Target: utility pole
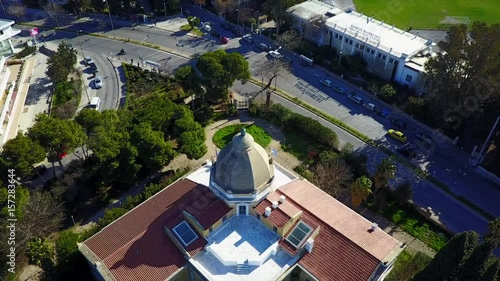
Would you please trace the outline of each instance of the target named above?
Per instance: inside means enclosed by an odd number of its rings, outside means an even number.
[[[112,28],[113,34],[113,35],[116,39],[116,36],[113,23],[111,15],[110,10],[109,4],[107,0],[103,0],[104,3],[105,1],[108,10],[109,20],[110,18],[110,23]]]
[[[167,18],[167,9],[166,2],[162,3],[164,4],[165,18]]]
[[[240,30],[239,22],[240,16],[239,17],[240,13],[240,8],[241,0],[238,0],[237,16],[237,22],[238,30]]]

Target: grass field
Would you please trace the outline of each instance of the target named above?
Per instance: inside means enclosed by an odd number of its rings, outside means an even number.
[[[354,0],[357,11],[396,26],[402,29],[406,29],[411,26],[413,29],[446,28],[441,22],[448,16],[457,17],[469,17],[471,23],[475,21],[485,22],[489,24],[496,23],[500,23],[500,5],[498,0],[440,0],[436,1],[426,0],[393,0],[389,1],[383,0]]]
[[[225,127],[221,129],[215,133],[212,140],[217,147],[222,148],[232,140],[233,136],[240,132],[245,127],[246,132],[250,134],[254,139],[254,141],[260,145],[265,148],[270,144],[272,139],[270,135],[262,128],[258,126],[254,125],[248,126],[244,124],[235,124],[237,125],[232,125]]]

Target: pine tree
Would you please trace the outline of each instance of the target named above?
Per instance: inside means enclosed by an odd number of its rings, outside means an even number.
[[[493,258],[494,261],[493,262],[488,268],[481,278],[480,281],[499,281],[500,279],[500,259],[496,258]]]
[[[465,280],[480,280],[482,276],[487,270],[487,264],[491,257],[492,259],[492,252],[494,248],[495,243],[490,239],[485,239],[480,245],[475,248],[472,252],[463,262],[457,269],[454,275],[454,279],[450,278],[452,280],[460,281]]]

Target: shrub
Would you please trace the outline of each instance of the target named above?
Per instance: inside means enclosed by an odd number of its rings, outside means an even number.
[[[73,98],[74,94],[73,81],[64,81],[56,84],[55,86],[53,96],[54,94],[53,106],[57,106],[68,102]]]
[[[58,265],[62,272],[68,272],[72,270],[72,268],[76,261],[79,254],[77,243],[80,242],[80,234],[74,232],[70,229],[61,232],[56,242],[56,249]]]
[[[317,120],[297,114],[293,114],[289,119],[287,123],[295,130],[300,131],[304,133],[310,137],[327,146],[336,150],[338,150],[339,141],[337,136],[335,132],[328,128],[320,124]]]
[[[54,251],[53,244],[45,238],[37,238],[27,244],[27,254],[31,263],[39,266],[43,266],[52,262],[54,255]]]
[[[390,85],[389,84],[385,84],[385,85],[381,87],[380,92],[380,96],[385,100],[389,100],[393,98],[396,93],[395,89]]]
[[[27,46],[21,51],[15,55],[16,60],[17,59],[20,59],[25,57],[34,53],[37,49],[35,46]]]

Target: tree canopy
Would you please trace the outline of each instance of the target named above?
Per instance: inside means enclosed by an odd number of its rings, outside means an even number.
[[[33,165],[40,162],[44,160],[46,156],[46,152],[45,148],[27,136],[23,134],[18,134],[15,138],[10,140],[3,146],[3,150],[1,156],[8,164],[9,168],[14,168],[18,176],[25,177],[30,175],[33,170]]]
[[[54,83],[62,82],[67,80],[69,73],[72,72],[77,61],[77,53],[76,49],[69,44],[64,42],[59,44],[58,49],[48,61],[48,65],[46,73],[49,78]]]

